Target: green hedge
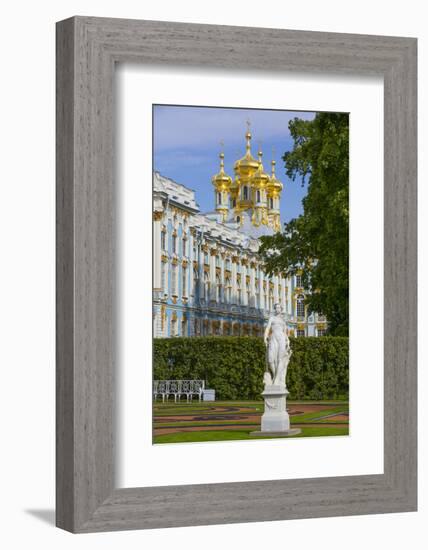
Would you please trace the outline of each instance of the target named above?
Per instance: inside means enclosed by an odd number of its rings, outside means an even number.
[[[196,337],[194,338],[168,338],[154,339],[154,379],[202,379],[206,381],[206,387],[216,389],[216,399],[225,400],[236,400],[259,399],[263,388],[263,373],[265,369],[266,352],[262,337]],[[349,343],[347,337],[290,338],[293,354],[288,368],[287,381],[290,399],[335,399],[348,397],[349,373]]]

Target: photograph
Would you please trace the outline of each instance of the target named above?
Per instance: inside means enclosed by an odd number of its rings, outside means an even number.
[[[349,428],[349,113],[230,107],[154,104],[152,108],[153,166],[153,444],[211,442],[267,438],[348,436]]]

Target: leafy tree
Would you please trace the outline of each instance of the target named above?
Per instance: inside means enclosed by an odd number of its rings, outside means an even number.
[[[309,292],[306,299],[309,311],[316,311],[327,316],[329,323],[329,330],[332,335],[348,335],[348,325],[349,311],[348,304],[349,284],[348,280],[349,244],[349,115],[340,113],[318,113],[312,121],[295,118],[288,124],[294,143],[293,150],[285,153],[283,157],[287,174],[294,182],[299,175],[303,186],[307,178],[308,191],[303,201],[303,214],[285,224],[283,232],[279,232],[272,236],[262,237],[260,251],[270,274],[281,272],[287,275],[292,275],[302,269],[303,286]]]

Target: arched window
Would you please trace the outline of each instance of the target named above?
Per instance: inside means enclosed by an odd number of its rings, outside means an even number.
[[[220,192],[218,192],[217,195],[217,200],[219,205],[223,204],[222,203],[222,196]]]
[[[241,220],[240,216],[237,216],[236,220],[238,224],[239,224]]]
[[[273,198],[270,198],[270,209],[273,209]]]
[[[296,287],[301,288],[302,286],[302,278],[301,274],[297,274],[299,275],[296,275]]]
[[[305,304],[304,297],[303,295],[299,295],[297,298],[296,303],[296,312],[298,317],[304,317],[305,315]]]
[[[257,202],[260,202],[261,200],[260,192],[261,191],[257,190]]]
[[[244,200],[248,200],[248,190],[247,186],[244,186],[243,189],[243,198]]]

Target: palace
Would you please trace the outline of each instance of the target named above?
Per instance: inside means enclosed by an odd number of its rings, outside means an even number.
[[[280,197],[283,186],[275,175],[275,161],[272,161],[271,174],[265,173],[260,150],[256,160],[251,154],[251,133],[247,130],[245,155],[234,163],[234,180],[224,172],[224,154],[220,153],[220,172],[212,178],[215,198],[215,211],[203,214],[199,210],[194,191],[156,172],[153,175],[153,256],[154,268],[153,309],[155,337],[218,335],[262,336],[267,319],[272,312],[275,302],[282,305],[290,336],[322,336],[326,333],[327,323],[325,317],[315,314],[308,315],[300,275],[290,277],[270,276],[265,273],[258,252],[260,236],[272,234],[280,229]]]

